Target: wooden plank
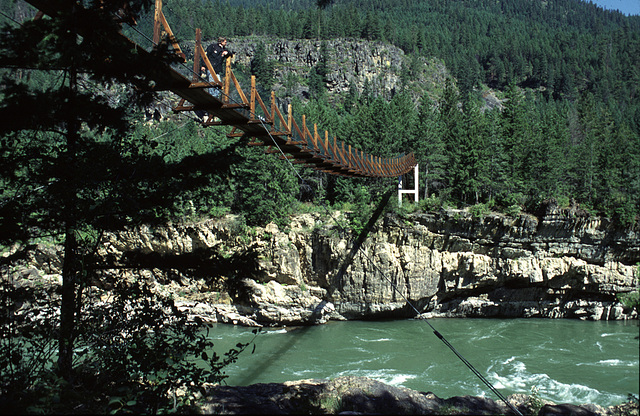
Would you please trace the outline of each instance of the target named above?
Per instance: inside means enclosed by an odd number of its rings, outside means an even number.
[[[276,115],[278,116],[278,120],[279,120],[281,124],[281,128],[284,127],[288,129],[288,135],[292,134],[291,133],[291,129],[288,121],[285,121],[285,120],[279,109],[273,103],[274,114],[274,120]],[[274,103],[275,103],[275,96],[274,98]],[[274,126],[275,128],[275,124],[274,122]]]
[[[194,83],[199,80],[201,80],[200,60],[201,42],[201,29],[196,27],[196,35],[194,52],[193,69],[193,78]]]
[[[263,121],[267,124],[271,124],[271,120],[269,118],[269,112],[262,99],[258,92],[256,90],[256,97],[265,115],[265,120]]]
[[[209,73],[213,79],[213,84],[221,88],[224,87],[218,75],[213,68],[213,67],[207,56],[205,51],[201,43],[198,47],[200,59],[205,63],[205,66],[209,72]],[[199,68],[197,72],[199,74]]]
[[[256,93],[257,95],[256,79],[255,75],[251,75],[251,81],[250,102],[250,110],[253,119],[257,119],[257,116],[255,112],[256,108]]]
[[[153,41],[154,45],[158,45],[160,43],[161,31],[161,24],[160,15],[162,12],[162,0],[155,0],[154,24]]]
[[[221,108],[226,109],[247,109],[249,108],[249,104],[239,103],[234,103],[232,104],[223,104],[221,107]]]
[[[239,94],[242,101],[246,108],[250,108],[250,104],[246,97],[241,87],[234,74],[231,70],[229,70],[229,74],[232,79],[233,82],[236,89]],[[227,58],[227,61],[230,61],[230,58]]]

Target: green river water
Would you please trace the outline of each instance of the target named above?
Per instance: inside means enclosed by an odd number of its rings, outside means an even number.
[[[637,396],[639,392],[639,322],[528,319],[429,319],[430,323],[482,374],[505,396],[515,393],[531,394],[532,387],[537,388],[540,397],[559,403],[614,405],[626,401],[629,393]],[[465,395],[487,396],[497,400],[492,393],[433,332],[427,323],[417,320],[375,322],[365,321],[333,322],[321,326],[265,329],[257,336],[255,352],[245,351],[236,364],[226,368],[227,385],[244,385],[315,378],[333,378],[346,375],[364,376],[390,384],[425,392],[430,391],[442,398]],[[253,338],[252,328],[216,324],[209,335],[215,339],[216,351],[221,354],[239,342],[248,342]]]

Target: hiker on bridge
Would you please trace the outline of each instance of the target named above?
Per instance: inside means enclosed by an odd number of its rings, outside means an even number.
[[[223,77],[224,67],[224,60],[232,55],[230,53],[226,48],[228,42],[226,38],[220,37],[216,44],[215,42],[208,46],[206,50],[207,57],[211,63],[214,71],[221,81]],[[215,96],[219,96],[219,90],[216,90],[216,94],[211,94]]]

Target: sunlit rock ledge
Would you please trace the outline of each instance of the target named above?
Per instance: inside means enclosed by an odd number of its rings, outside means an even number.
[[[286,231],[271,223],[265,227],[247,227],[237,216],[156,227],[145,226],[107,235],[98,251],[104,262],[114,266],[103,271],[109,279],[145,279],[158,293],[173,297],[180,308],[209,322],[222,322],[248,326],[321,324],[330,320],[404,318],[416,316],[415,310],[407,304],[407,300],[426,317],[528,317],[609,320],[638,319],[637,311],[625,309],[615,296],[638,289],[638,263],[640,259],[640,237],[635,229],[620,229],[606,219],[580,217],[555,209],[549,209],[538,217],[523,214],[516,217],[493,214],[478,218],[463,210],[451,210],[400,217],[389,213],[377,221],[357,250],[354,245],[359,237],[337,224],[347,224],[350,213],[334,213],[332,218],[316,213],[295,216]],[[61,269],[60,248],[41,247],[31,255],[28,268],[18,271],[20,284],[38,281],[48,287],[59,285]]]
[[[468,317],[532,317],[607,320],[637,319],[637,311],[625,309],[616,299],[616,294],[634,291],[638,286],[639,236],[636,230],[616,228],[609,220],[579,217],[551,209],[539,218],[531,215],[512,217],[494,214],[476,218],[461,209],[399,217],[391,214],[379,219],[358,250],[353,247],[358,236],[338,226],[336,220],[317,213],[295,216],[286,231],[271,223],[265,227],[247,227],[235,216],[189,224],[178,224],[152,229],[148,227],[110,235],[102,254],[119,260],[131,254],[159,254],[166,260],[195,254],[211,260],[200,262],[198,271],[174,269],[171,278],[159,268],[153,272],[158,289],[178,294],[181,306],[210,321],[254,325],[318,324],[331,320],[374,318],[404,318],[416,315],[406,300],[427,316]],[[335,213],[345,222],[350,213]]]

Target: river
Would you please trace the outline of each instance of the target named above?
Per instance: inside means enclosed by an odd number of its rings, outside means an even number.
[[[430,319],[429,323],[439,332],[483,375],[505,396],[515,393],[531,394],[533,388],[537,389],[540,397],[558,403],[613,405],[626,401],[629,393],[639,396],[639,322],[530,319]],[[243,352],[237,363],[226,368],[227,384],[238,385],[345,376],[364,376],[390,384],[425,392],[430,391],[442,398],[466,395],[496,397],[433,332],[427,323],[417,320],[373,322],[367,321],[332,322],[321,326],[265,329],[255,338],[256,349]],[[253,338],[252,328],[216,324],[210,334],[215,340],[216,350],[220,355],[239,342],[248,342]]]

